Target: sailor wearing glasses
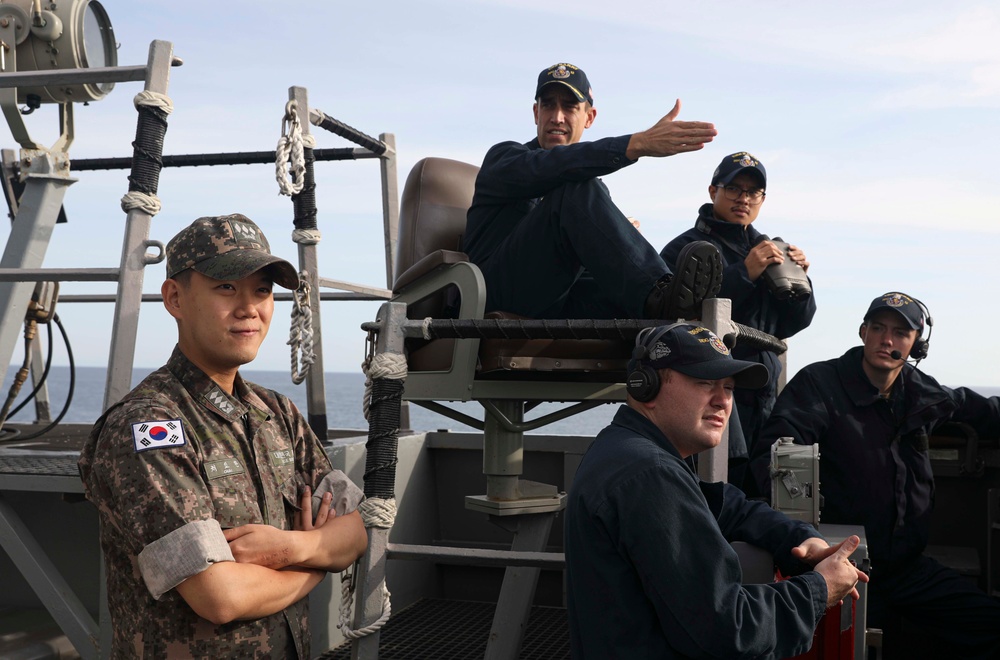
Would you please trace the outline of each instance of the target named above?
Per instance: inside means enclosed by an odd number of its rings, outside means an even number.
[[[714,173],[708,189],[711,202],[700,206],[695,226],[669,242],[660,255],[671,269],[682,249],[693,241],[710,241],[720,250],[723,262],[723,282],[717,297],[731,299],[733,320],[785,340],[810,325],[816,310],[816,304],[810,289],[782,299],[770,290],[762,276],[768,266],[783,263],[787,257],[808,272],[809,264],[803,251],[794,245],[788,245],[787,252],[752,226],[760,211],[766,196],[766,169],[759,159],[747,152],[737,152],[724,157]],[[730,465],[729,481],[740,487],[744,479],[748,454],[774,404],[781,365],[775,353],[738,345],[733,351],[734,358],[764,364],[772,375],[769,385],[758,390],[738,390],[735,397],[741,433],[731,424],[729,443]],[[747,480],[751,495],[755,495],[752,480]]]

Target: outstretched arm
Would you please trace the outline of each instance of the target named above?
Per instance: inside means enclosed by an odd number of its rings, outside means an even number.
[[[626,150],[626,157],[633,161],[643,156],[664,157],[702,149],[706,143],[712,141],[717,134],[713,124],[707,122],[675,121],[681,109],[681,100],[677,99],[671,111],[650,128],[632,135]]]

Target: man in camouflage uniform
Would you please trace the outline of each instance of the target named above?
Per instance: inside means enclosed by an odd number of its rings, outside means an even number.
[[[237,369],[254,359],[268,329],[273,308],[272,282],[293,290],[299,281],[292,265],[270,254],[266,238],[252,221],[239,214],[199,219],[175,236],[167,246],[167,278],[162,287],[164,305],[178,324],[178,344],[166,365],[151,375],[99,419],[81,456],[80,469],[87,496],[99,509],[115,657],[199,657],[310,658],[306,595],[331,571],[343,570],[365,551],[367,536],[356,508],[363,495],[330,461],[299,411],[286,397],[243,380]]]

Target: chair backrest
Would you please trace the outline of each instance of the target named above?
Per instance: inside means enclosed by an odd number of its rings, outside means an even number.
[[[414,166],[407,178],[401,198],[397,259],[394,272],[396,281],[412,266],[429,255],[439,250],[458,251],[460,239],[466,228],[466,215],[472,200],[476,177],[480,168],[473,165],[449,159],[432,157],[423,159]]]

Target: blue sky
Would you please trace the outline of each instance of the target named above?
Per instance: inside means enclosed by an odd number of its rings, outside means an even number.
[[[682,3],[634,0],[545,4],[514,0],[353,3],[213,3],[107,0],[104,4],[115,27],[121,65],[143,64],[152,39],[170,40],[185,65],[172,70],[169,94],[175,105],[164,149],[167,154],[274,149],[289,85],[306,86],[313,106],[372,135],[394,132],[399,152],[400,189],[410,166],[427,155],[478,163],[492,143],[532,138],[531,98],[539,69],[566,60],[588,71],[599,113],[588,139],[629,133],[649,127],[681,99],[681,118],[714,122],[720,136],[702,152],[663,159],[646,159],[605,179],[621,209],[642,221],[642,233],[658,248],[692,225],[716,163],[729,152],[748,150],[764,161],[769,173],[768,197],[756,227],[802,247],[808,256],[819,309],[812,326],[791,340],[790,370],[837,355],[858,342],[857,328],[870,299],[888,290],[905,290],[928,304],[936,322],[926,370],[949,385],[1000,385],[994,371],[1000,352],[990,332],[1000,320],[992,288],[1000,228],[1000,112],[1000,53],[995,44],[1000,8],[990,3]],[[153,221],[152,237],[165,241],[197,216],[241,211],[262,225],[276,252],[294,261],[290,200],[280,197],[269,165],[163,170],[159,192],[165,208]],[[322,276],[385,287],[378,165],[373,161],[317,164]],[[118,265],[126,172],[81,172],[65,198],[70,224],[58,226],[45,261],[49,267],[104,267]],[[141,83],[120,84],[106,100],[77,109],[73,158],[130,155],[135,128],[133,98]],[[375,303],[324,303],[324,352],[327,371],[356,371],[363,355],[361,323],[374,317]],[[79,363],[107,364],[111,305],[65,305],[58,310],[71,336]],[[137,364],[153,368],[165,360],[174,342],[173,320],[157,305],[146,305],[141,316]],[[287,369],[288,305],[280,305],[255,369]],[[45,107],[30,118],[33,135],[49,144],[55,139],[55,109]],[[147,268],[145,291],[158,291],[163,265]],[[63,292],[114,291],[107,285],[64,285]],[[318,147],[347,146],[342,139],[319,130]]]

